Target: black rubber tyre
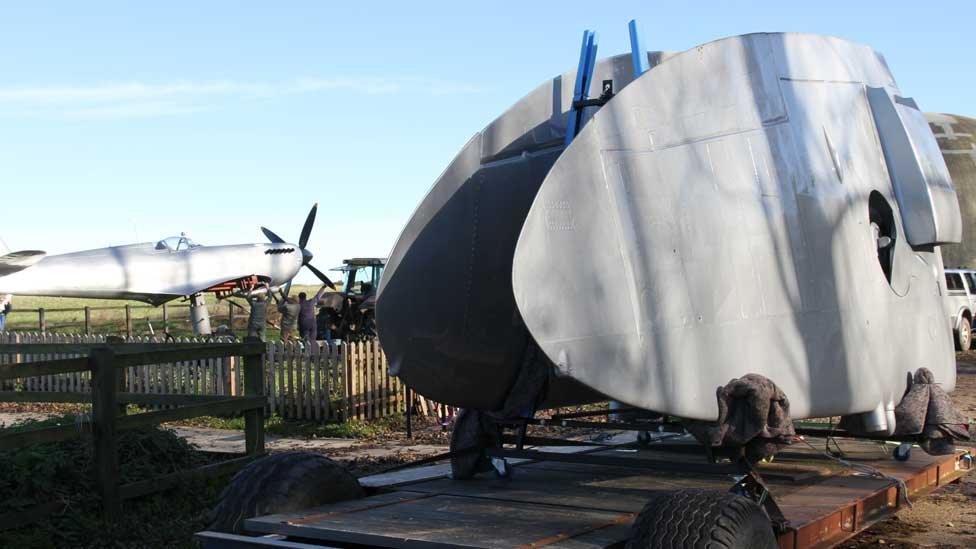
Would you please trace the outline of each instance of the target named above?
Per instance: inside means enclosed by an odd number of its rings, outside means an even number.
[[[241,533],[244,519],[275,513],[295,511],[324,504],[360,498],[366,495],[357,480],[342,465],[321,455],[307,452],[285,452],[262,458],[250,464],[235,475],[222,493],[217,504],[211,512],[209,530],[230,533]]]
[[[668,549],[691,548],[739,549],[775,549],[778,545],[770,521],[760,506],[750,499],[726,492],[707,490],[688,489],[656,494],[646,505],[633,524],[632,536],[627,545],[628,549]]]
[[[956,341],[955,341],[957,350],[962,351],[968,351],[971,346],[972,334],[970,321],[966,318],[962,318],[959,323],[959,327],[956,332]]]

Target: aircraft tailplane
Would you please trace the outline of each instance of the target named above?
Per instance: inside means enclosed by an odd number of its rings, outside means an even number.
[[[22,250],[24,251],[11,252],[4,255],[0,255],[0,277],[15,273],[31,266],[35,264],[45,257],[46,253],[42,251],[34,250]]]

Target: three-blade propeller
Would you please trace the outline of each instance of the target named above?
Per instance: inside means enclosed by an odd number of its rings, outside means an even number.
[[[311,271],[325,284],[331,288],[335,289],[333,282],[321,271],[310,264],[313,254],[309,251],[306,248],[314,223],[317,211],[317,202],[310,211],[304,223],[298,243],[303,259],[302,265],[306,267]],[[262,233],[273,243],[286,243],[285,240],[269,229],[261,227]],[[288,285],[290,288],[290,280]]]

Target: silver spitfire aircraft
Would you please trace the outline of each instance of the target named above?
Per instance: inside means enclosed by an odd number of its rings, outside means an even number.
[[[309,213],[297,244],[289,243],[266,228],[261,229],[272,243],[208,246],[198,245],[186,236],[171,237],[158,241],[110,247],[50,256],[41,251],[20,251],[0,255],[0,294],[140,300],[155,305],[175,299],[203,293],[214,293],[220,298],[249,291],[259,285],[266,285],[273,290],[283,286],[287,288],[293,278],[303,266],[307,267],[326,284],[334,287],[328,277],[309,263],[313,255],[306,248],[317,209],[316,204]]]

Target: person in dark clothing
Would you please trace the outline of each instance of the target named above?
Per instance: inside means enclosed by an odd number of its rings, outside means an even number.
[[[316,335],[317,327],[315,315],[315,307],[318,302],[326,290],[327,286],[323,285],[313,299],[307,299],[307,295],[304,291],[299,294],[299,299],[300,311],[298,321],[299,334],[300,338],[310,341],[316,341]]]
[[[300,305],[294,296],[285,297],[284,292],[281,292],[282,300],[278,303],[277,310],[281,314],[280,327],[280,335],[281,341],[289,341],[295,338],[296,332],[297,322],[300,312]]]
[[[12,296],[8,294],[4,295],[0,295],[0,331],[5,331],[6,319],[7,315],[9,314],[12,308],[11,302],[12,300]]]
[[[247,296],[247,300],[250,305],[250,310],[247,328],[247,333],[249,337],[256,337],[265,342],[268,305],[274,294],[265,284],[248,292]]]
[[[316,317],[317,325],[317,331],[318,339],[326,341],[330,352],[333,346],[332,327],[337,321],[337,317],[335,311],[330,307],[324,306],[320,308]]]

